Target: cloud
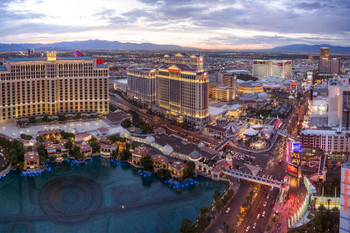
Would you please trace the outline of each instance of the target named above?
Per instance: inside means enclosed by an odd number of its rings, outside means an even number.
[[[350,1],[346,0],[249,0],[198,0],[133,0],[127,1],[101,0],[97,2],[90,0],[61,0],[60,3],[52,0],[0,0],[1,20],[2,42],[16,42],[19,33],[30,42],[31,38],[40,39],[39,34],[45,34],[45,40],[53,40],[58,37],[71,36],[66,40],[75,40],[74,35],[81,37],[91,35],[91,39],[101,35],[100,39],[111,38],[115,40],[128,41],[156,42],[165,44],[174,43],[186,46],[198,45],[202,47],[220,45],[231,45],[258,44],[281,45],[292,43],[321,43],[326,42],[331,44],[350,45],[350,26],[348,22],[350,11]],[[63,6],[71,2],[69,9]],[[54,11],[47,11],[51,8],[59,8]]]

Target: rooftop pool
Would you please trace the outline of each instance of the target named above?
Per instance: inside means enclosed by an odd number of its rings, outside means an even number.
[[[95,232],[132,233],[145,232],[149,233],[178,232],[183,218],[189,218],[194,222],[197,217],[202,206],[210,207],[212,203],[214,190],[218,189],[221,193],[228,187],[227,183],[214,181],[200,177],[196,178],[197,183],[177,189],[171,187],[156,176],[144,177],[139,174],[138,170],[128,165],[123,165],[97,158],[83,164],[76,164],[66,161],[61,164],[50,164],[51,171],[45,171],[41,176],[21,176],[19,172],[12,171],[4,178],[0,179],[0,232],[51,232],[60,233]]]

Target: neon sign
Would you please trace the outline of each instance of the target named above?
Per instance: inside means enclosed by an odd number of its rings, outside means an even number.
[[[343,194],[344,202],[344,211],[347,211],[348,209],[348,198],[349,200],[348,189],[349,191],[348,185],[350,184],[349,179],[349,170],[345,169],[344,173],[345,177],[344,182],[344,196]]]
[[[290,164],[288,164],[287,167],[288,171],[292,172],[296,174],[298,173],[298,168]]]

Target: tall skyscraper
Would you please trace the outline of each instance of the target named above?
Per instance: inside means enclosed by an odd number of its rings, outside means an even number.
[[[339,126],[340,129],[344,128],[348,130],[350,129],[350,90],[349,92],[350,84],[350,75],[339,75],[337,79],[333,79],[329,80],[328,93],[328,125],[331,127],[335,127]]]
[[[252,75],[255,77],[265,79],[269,77],[270,76],[284,78],[291,78],[292,76],[292,62],[289,60],[255,60],[253,63]]]
[[[145,68],[129,68],[127,71],[127,97],[136,101],[140,103],[145,104],[149,106],[155,103],[156,90],[155,87],[155,69]]]
[[[320,50],[320,54],[318,68],[319,73],[335,74],[339,74],[341,69],[341,59],[339,58],[330,58],[329,55],[329,48],[325,47],[321,47]]]
[[[340,203],[340,216],[339,229],[339,233],[346,233],[350,232],[350,202],[349,198],[350,192],[350,162],[346,162],[348,163],[343,163],[341,169],[341,178]]]
[[[8,59],[0,69],[0,122],[4,123],[18,118],[42,115],[50,115],[64,113],[73,113],[82,112],[91,113],[108,114],[109,110],[109,103],[108,80],[109,75],[107,66],[103,64],[103,60],[98,59],[96,60],[89,57],[56,57],[56,52],[47,52],[47,57],[31,58],[18,58]]]
[[[156,70],[156,103],[160,111],[179,120],[184,120],[191,124],[199,125],[208,121],[209,120],[208,107],[208,94],[209,80],[207,72],[205,72],[203,68],[194,68],[186,64],[182,64],[185,61],[177,60],[180,64],[167,65],[163,65]]]
[[[328,60],[329,56],[329,48],[327,47],[321,47],[320,50],[320,58],[327,58]]]

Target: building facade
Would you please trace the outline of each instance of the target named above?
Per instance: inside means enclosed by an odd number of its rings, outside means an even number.
[[[155,102],[156,96],[155,77],[155,73],[156,75],[155,69],[145,68],[131,68],[127,70],[127,97],[136,101],[143,104],[150,105],[154,104]]]
[[[348,163],[343,163],[341,169],[341,182],[340,187],[341,185],[340,192],[340,213],[339,232],[342,233],[346,233],[350,232],[350,208],[349,199],[350,189],[349,191],[350,185],[350,162],[346,162]]]
[[[319,58],[318,69],[319,73],[332,74],[339,74],[341,71],[341,59],[339,58],[330,58],[329,49],[328,47],[321,47],[320,50],[320,54]]]
[[[236,96],[236,89],[230,87],[224,86],[219,86],[212,88],[212,98],[216,100],[227,102],[234,100]]]
[[[56,57],[56,52],[48,52],[46,57],[32,58],[18,58],[8,59],[0,69],[0,122],[5,123],[19,118],[43,115],[51,115],[82,112],[104,114],[108,114],[109,110],[108,71],[108,67],[103,64],[103,60],[96,60],[89,57]]]
[[[216,82],[224,86],[229,87],[236,89],[237,89],[237,74],[241,73],[245,74],[249,73],[247,71],[243,70],[242,71],[236,70],[231,70],[233,71],[228,70],[226,71],[217,72],[215,75],[216,81]]]
[[[254,60],[253,63],[252,75],[255,77],[259,78],[264,79],[268,78],[270,76],[274,77],[287,78],[291,78],[292,76],[292,61],[290,60]]]
[[[333,127],[338,127],[341,129],[345,128],[346,130],[350,129],[350,89],[349,91],[350,85],[350,75],[340,75],[335,79],[329,80],[328,93],[328,126]]]
[[[163,65],[156,70],[156,103],[160,111],[169,116],[172,116],[179,120],[183,120],[189,123],[198,125],[209,121],[208,105],[209,89],[208,91],[209,83],[208,74],[202,68],[196,69],[188,65],[180,64],[174,65]]]
[[[193,55],[186,53],[175,53],[177,54],[171,53],[167,53],[169,54],[165,54],[164,57],[163,62],[170,65],[175,64],[180,64],[189,65],[193,68],[198,69],[203,68],[203,56],[199,54],[191,54]]]
[[[334,154],[345,154],[349,153],[350,143],[350,131],[330,130],[305,129],[304,129],[300,133],[300,140],[302,148],[322,149],[324,152]]]

